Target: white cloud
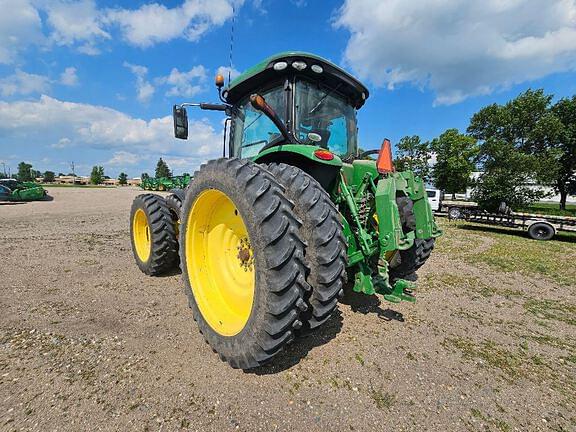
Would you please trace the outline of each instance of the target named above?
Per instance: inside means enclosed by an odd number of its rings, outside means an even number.
[[[0,64],[9,64],[14,62],[20,51],[33,44],[42,44],[45,38],[42,32],[42,24],[40,16],[36,8],[27,0],[0,0]]]
[[[217,70],[217,74],[220,74],[226,79],[224,80],[228,80],[229,75],[232,81],[233,80],[241,74],[241,72],[232,67],[232,68],[225,66],[220,66]]]
[[[195,166],[206,160],[216,157],[221,153],[222,135],[205,119],[198,120],[189,119],[190,140],[176,140],[173,136],[173,121],[171,116],[145,120],[133,117],[113,109],[100,106],[62,101],[48,96],[42,96],[37,101],[0,102],[0,137],[14,145],[28,145],[32,140],[41,148],[87,147],[118,152],[128,152],[143,157],[149,155],[165,155],[176,158],[187,157]]]
[[[78,77],[76,73],[77,69],[74,67],[68,67],[61,73],[60,78],[60,83],[67,86],[76,86],[78,83]]]
[[[62,137],[64,138],[60,138],[57,143],[53,144],[49,147],[52,147],[50,148],[61,149],[73,146],[72,145],[72,143],[70,139],[66,137]]]
[[[126,9],[114,9],[107,11],[105,19],[107,23],[118,25],[124,37],[130,44],[142,47],[147,47],[156,43],[165,42],[181,37],[193,41],[197,40],[212,27],[221,25],[233,15],[232,1],[226,0],[186,0],[181,6],[170,8],[158,3],[146,4],[137,9],[132,10]],[[237,6],[241,5],[244,1],[236,0]]]
[[[148,68],[144,66],[140,65],[131,64],[131,63],[124,61],[123,66],[128,68],[134,74],[138,76],[145,76],[148,72]]]
[[[185,0],[179,6],[170,8],[158,3],[145,4],[136,9],[116,8],[99,8],[94,0],[0,0],[0,64],[9,64],[14,62],[23,50],[32,45],[48,48],[52,45],[72,47],[82,54],[97,55],[101,50],[100,45],[104,42],[112,39],[114,33],[120,31],[122,39],[134,46],[145,47],[179,38],[195,41],[212,29],[225,23],[233,14],[233,3],[237,9],[243,4],[244,0]]]
[[[148,70],[145,66],[132,64],[128,62],[124,62],[122,66],[129,68],[136,77],[136,81],[137,97],[138,101],[145,103],[149,102],[153,95],[155,91],[155,87],[149,82],[145,78],[148,72]]]
[[[108,165],[120,165],[124,166],[129,165],[134,165],[139,163],[143,160],[148,158],[147,156],[133,153],[126,151],[120,151],[114,153],[112,158],[105,163]]]
[[[104,30],[101,13],[97,8],[95,2],[91,0],[69,1],[52,1],[39,1],[39,8],[45,11],[47,15],[47,22],[52,30],[50,38],[55,44],[70,46],[78,42],[85,42],[90,46],[99,40],[111,38],[110,34]]]
[[[171,87],[166,93],[167,96],[174,96],[191,97],[203,91],[204,87],[200,84],[205,81],[207,76],[207,71],[205,67],[200,65],[192,67],[188,72],[180,72],[177,68],[173,68],[168,76],[156,78],[155,82],[162,85],[167,85]]]
[[[476,1],[464,0],[425,0],[418,2],[399,0],[346,0],[335,21],[335,26],[348,29],[351,33],[345,53],[345,60],[361,78],[367,78],[377,86],[385,86],[391,89],[401,83],[411,83],[435,91],[437,104],[453,104],[475,95],[487,94],[514,84],[543,77],[552,73],[576,69],[576,0],[511,0],[507,1],[497,0]]]
[[[44,93],[50,91],[50,80],[45,76],[27,73],[20,70],[16,70],[15,73],[5,78],[0,79],[0,94],[5,97],[16,95],[27,95],[37,93]]]

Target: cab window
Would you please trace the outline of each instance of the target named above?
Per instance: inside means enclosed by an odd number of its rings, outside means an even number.
[[[249,98],[245,98],[240,104],[234,117],[234,132],[233,143],[234,155],[243,158],[250,158],[255,156],[259,153],[261,149],[274,140],[282,136],[281,133],[271,120],[264,114],[251,106]],[[286,123],[286,100],[286,93],[282,87],[276,87],[261,94],[269,105],[273,108],[283,122]]]
[[[299,80],[296,82],[295,97],[295,131],[299,141],[303,143],[313,143],[310,137],[315,137],[314,143],[342,156],[355,152],[357,135],[356,114],[354,109],[343,96],[338,93],[338,88],[331,88],[306,80]]]

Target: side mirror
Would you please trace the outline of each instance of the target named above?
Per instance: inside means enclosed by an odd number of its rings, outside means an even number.
[[[181,139],[188,139],[188,123],[187,112],[185,108],[174,105],[173,108],[174,133],[174,137]]]

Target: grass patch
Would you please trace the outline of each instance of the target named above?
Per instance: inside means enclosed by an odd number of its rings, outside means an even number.
[[[530,276],[541,276],[563,285],[573,285],[576,278],[576,266],[567,264],[576,261],[576,236],[564,236],[564,241],[553,240],[542,242],[530,239],[519,231],[462,222],[454,223],[449,223],[442,221],[441,225],[446,234],[438,239],[438,251],[472,264],[481,263],[503,272],[518,272]]]
[[[549,203],[541,202],[539,203],[535,203],[525,208],[517,210],[519,212],[541,214],[555,215],[562,216],[569,216],[576,217],[576,204],[566,204],[566,210],[559,210],[559,203]]]
[[[426,280],[426,286],[435,289],[451,289],[479,295],[483,297],[490,297],[497,295],[507,298],[515,297],[524,295],[521,290],[514,290],[493,285],[489,285],[483,281],[480,277],[460,274],[443,273],[441,274],[427,275]]]
[[[523,335],[522,337],[535,342],[540,345],[553,347],[554,348],[566,350],[576,352],[576,343],[568,339],[562,339],[558,337],[542,334],[535,334],[531,335]]]
[[[493,341],[489,340],[485,340],[480,343],[476,343],[472,340],[467,338],[448,338],[444,341],[444,345],[452,346],[460,350],[465,359],[477,360],[489,367],[500,369],[504,373],[507,378],[512,379],[525,375],[523,368],[523,355],[509,351],[499,346]]]
[[[373,400],[377,408],[381,410],[389,410],[393,406],[396,401],[396,397],[390,393],[384,392],[380,389],[371,388],[370,392],[370,396]]]
[[[511,430],[510,426],[506,422],[502,420],[493,418],[489,416],[485,415],[479,410],[473,407],[470,411],[472,416],[494,426],[499,430],[503,432],[507,432]]]
[[[576,306],[553,300],[547,300],[531,299],[524,303],[524,309],[530,313],[542,319],[561,321],[571,325],[576,325]]]

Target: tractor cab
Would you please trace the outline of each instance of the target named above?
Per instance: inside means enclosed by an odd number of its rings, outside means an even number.
[[[369,94],[365,86],[339,67],[315,55],[301,52],[288,52],[275,55],[249,69],[230,83],[227,88],[223,89],[223,77],[217,77],[216,83],[223,104],[183,104],[174,108],[176,138],[187,138],[187,121],[184,106],[197,105],[204,109],[217,109],[226,112],[230,118],[230,138],[228,144],[228,154],[232,157],[257,159],[269,150],[289,152],[294,150],[293,145],[309,146],[306,153],[314,149],[324,149],[341,158],[353,156],[357,153],[357,133],[356,110],[363,105]]]
[[[304,53],[282,53],[271,57],[247,71],[233,81],[223,93],[224,98],[233,107],[232,111],[231,137],[229,147],[230,155],[245,158],[254,158],[261,152],[280,145],[297,144],[319,147],[328,150],[341,157],[355,154],[357,149],[357,135],[356,110],[362,106],[368,96],[368,90],[359,82],[343,70],[319,57]],[[260,95],[272,112],[272,117],[258,104],[263,100],[255,100],[254,95]],[[279,125],[272,118],[275,113],[282,125]]]

